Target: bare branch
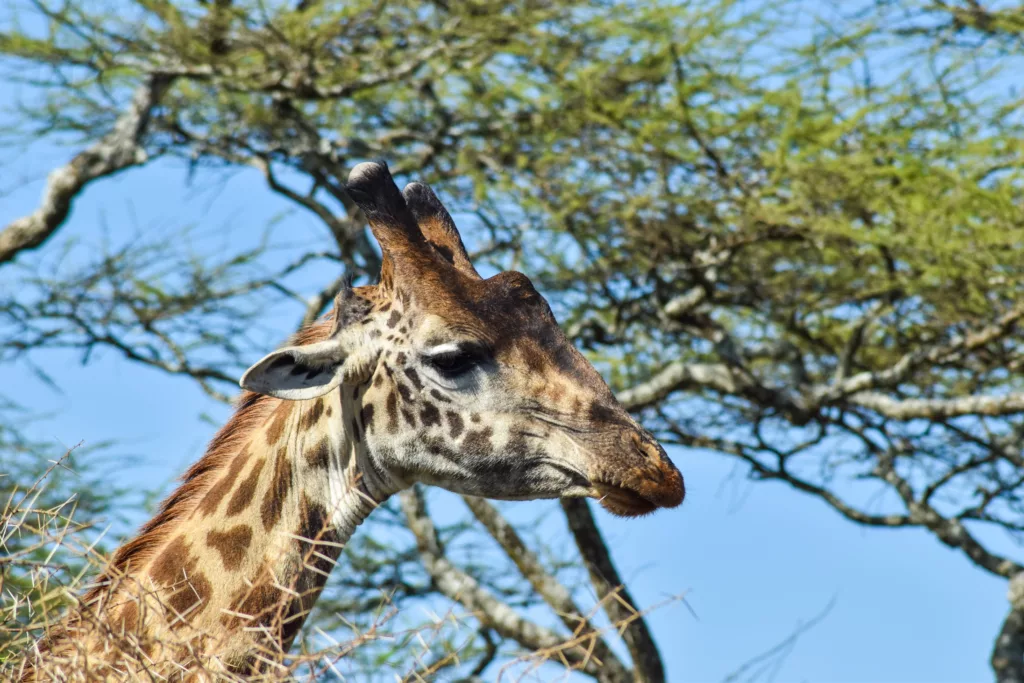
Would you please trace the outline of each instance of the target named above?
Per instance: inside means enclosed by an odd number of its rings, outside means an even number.
[[[638,679],[647,683],[660,683],[665,681],[664,667],[659,652],[648,627],[615,567],[603,538],[591,513],[586,499],[573,498],[560,501],[581,555],[588,569],[591,581],[611,622],[626,624],[622,634],[634,663]]]
[[[427,514],[425,500],[416,486],[400,493],[402,508],[407,518],[409,528],[415,536],[424,566],[442,594],[471,610],[482,622],[504,637],[511,638],[530,651],[557,650],[573,668],[577,668],[595,677],[600,676],[603,665],[581,646],[567,641],[559,635],[524,618],[508,605],[480,586],[477,581],[450,562],[445,556],[432,521]]]
[[[617,399],[628,410],[638,410],[661,401],[673,392],[690,388],[709,388],[727,394],[738,392],[739,384],[733,372],[724,364],[688,363],[678,361],[668,365],[645,382],[617,394]]]
[[[1013,393],[1000,396],[968,396],[952,399],[894,399],[878,392],[860,392],[847,398],[851,403],[874,411],[888,418],[897,420],[928,419],[936,420],[967,415],[1002,416],[1024,412],[1024,393]]]
[[[36,248],[42,244],[63,224],[70,212],[73,201],[89,183],[127,168],[145,163],[149,158],[142,144],[153,111],[173,80],[163,75],[153,75],[135,91],[128,109],[118,117],[111,132],[92,146],[76,155],[72,161],[50,173],[39,208],[31,214],[15,220],[8,224],[0,234],[0,265],[14,259],[20,252]]]
[[[1010,580],[1008,590],[1008,599],[1010,603],[1010,609],[997,638],[990,660],[998,683],[1024,683],[1024,573],[1018,573]]]
[[[461,496],[473,513],[514,562],[521,573],[575,635],[592,634],[594,655],[605,664],[605,669],[598,678],[603,681],[630,681],[634,678],[631,673],[615,655],[601,637],[589,626],[587,618],[573,600],[569,591],[545,570],[537,557],[525,544],[512,525],[507,522],[494,505],[482,498],[470,496]]]
[[[886,370],[878,372],[867,372],[859,373],[832,385],[819,387],[816,392],[818,400],[826,402],[837,400],[841,397],[877,388],[892,387],[907,379],[913,371],[926,364],[931,365],[949,363],[969,352],[982,348],[1009,333],[1024,315],[1024,305],[1017,305],[1010,310],[993,323],[977,331],[961,335],[949,343],[923,348],[907,354]]]

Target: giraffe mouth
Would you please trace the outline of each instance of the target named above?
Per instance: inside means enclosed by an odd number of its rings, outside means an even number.
[[[622,517],[639,517],[655,511],[659,506],[635,491],[616,484],[604,483],[595,483],[596,497],[601,505],[612,514]]]

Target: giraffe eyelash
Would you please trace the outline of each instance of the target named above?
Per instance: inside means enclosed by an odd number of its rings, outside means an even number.
[[[424,361],[431,366],[439,374],[448,379],[455,379],[464,375],[475,369],[486,360],[486,353],[483,348],[475,344],[448,343],[433,348],[423,356]]]

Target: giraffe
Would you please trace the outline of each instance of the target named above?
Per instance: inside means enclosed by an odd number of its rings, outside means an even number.
[[[392,495],[418,482],[469,495],[505,500],[594,497],[614,515],[637,516],[681,504],[684,480],[659,443],[621,407],[599,374],[563,334],[546,302],[523,273],[503,272],[484,280],[471,263],[454,221],[428,186],[414,182],[400,192],[384,162],[366,162],[352,168],[346,189],[367,220],[383,255],[378,285],[342,288],[329,315],[247,369],[240,382],[243,391],[233,416],[139,534],[119,548],[102,576],[41,642],[23,680],[90,680],[129,679],[197,681],[247,679],[280,663],[317,598],[344,544],[373,509]]]

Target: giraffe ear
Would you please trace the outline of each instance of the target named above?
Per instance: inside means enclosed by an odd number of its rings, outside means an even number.
[[[372,373],[375,359],[367,352],[348,354],[340,340],[331,339],[317,343],[283,348],[270,353],[247,370],[240,380],[241,388],[287,400],[306,400],[321,396],[344,384],[356,384],[366,381]]]

